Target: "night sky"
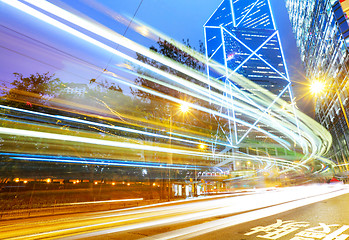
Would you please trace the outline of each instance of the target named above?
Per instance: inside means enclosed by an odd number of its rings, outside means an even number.
[[[53,73],[64,82],[72,82],[87,83],[89,79],[99,77],[102,69],[106,68],[111,64],[117,64],[118,60],[109,53],[96,48],[60,30],[12,7],[0,1],[0,81],[8,84],[13,81],[13,73],[18,72],[26,75],[37,72],[41,73],[48,72]],[[79,15],[87,16],[120,34],[124,34],[128,38],[147,47],[154,45],[155,41],[144,37],[132,30],[132,28],[127,29],[128,22],[121,23],[112,19],[131,19],[137,10],[135,19],[149,26],[178,41],[189,39],[191,44],[197,48],[199,40],[204,41],[203,26],[206,21],[220,4],[221,0],[145,0],[140,4],[141,0],[102,0],[98,1],[90,0],[66,0],[62,1],[52,0],[54,4]],[[296,82],[304,82],[302,66],[299,59],[299,54],[292,34],[284,1],[280,0],[270,0],[274,14],[277,27],[279,31],[291,79]],[[296,89],[295,93],[296,97],[301,95],[302,90]],[[303,108],[305,104],[298,99],[297,104]],[[121,47],[112,44],[110,45],[122,51]],[[308,108],[304,108],[307,113],[311,114]]]

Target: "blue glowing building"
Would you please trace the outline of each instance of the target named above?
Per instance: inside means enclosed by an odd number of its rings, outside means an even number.
[[[208,65],[216,65],[218,63],[227,68],[229,73],[233,72],[240,74],[287,101],[290,102],[290,81],[283,54],[278,31],[276,29],[270,5],[269,0],[224,0],[205,24],[204,27],[205,31]],[[212,72],[209,67],[209,76],[217,77],[217,73]],[[229,75],[225,74],[219,77],[223,80],[229,78]]]
[[[271,153],[268,149],[257,146],[260,141],[269,142],[272,148],[281,142],[273,140],[277,138],[282,139],[288,138],[280,135],[273,135],[273,130],[266,127],[264,115],[270,114],[271,105],[276,109],[281,109],[283,103],[292,103],[291,83],[289,77],[278,32],[275,25],[269,0],[223,0],[208,20],[204,25],[207,66],[207,72],[209,79],[219,80],[225,83],[227,106],[219,110],[234,120],[226,122],[219,120],[223,134],[232,146],[250,155],[251,142],[258,144],[253,147],[257,154],[262,152]],[[258,109],[255,118],[246,116],[244,108],[239,108],[235,104],[241,98],[248,98],[248,102]],[[226,152],[232,150],[227,148],[219,152]],[[240,78],[241,74],[245,78]]]

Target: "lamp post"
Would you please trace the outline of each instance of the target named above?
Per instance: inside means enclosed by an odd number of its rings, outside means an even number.
[[[195,187],[195,183],[197,183],[197,162],[195,159],[195,179],[194,188],[194,192],[198,193],[197,192],[198,183]],[[208,147],[205,144],[201,143],[202,144],[198,144],[200,145],[198,146],[201,151],[201,152],[205,152],[203,151]],[[205,184],[203,181],[204,187],[203,185],[204,192],[205,190]]]
[[[168,173],[168,201],[170,201],[171,196],[172,192],[171,185],[170,167],[173,163],[172,156],[172,152],[170,152],[169,164]],[[170,107],[169,125],[170,129],[169,136],[169,144],[170,150],[172,147],[172,130],[173,114],[171,109]],[[189,107],[188,104],[184,103],[182,103],[179,107],[180,112],[183,114],[187,113],[189,111]]]

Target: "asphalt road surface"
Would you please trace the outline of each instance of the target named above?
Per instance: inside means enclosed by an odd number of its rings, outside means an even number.
[[[259,239],[302,240],[324,239],[327,240],[340,240],[349,239],[349,194],[346,194],[318,202],[275,215],[235,226],[226,228],[203,235],[191,239],[203,240],[208,239],[227,239],[242,240]]]
[[[124,239],[232,239],[240,240],[255,239],[278,239],[309,240],[313,239],[338,240],[348,239],[349,229],[349,187],[345,185],[332,185],[326,184],[297,187],[262,189],[245,194],[240,194],[209,198],[194,199],[183,201],[111,211],[24,219],[20,220],[9,220],[0,222],[0,239],[94,239],[105,239],[109,240]]]

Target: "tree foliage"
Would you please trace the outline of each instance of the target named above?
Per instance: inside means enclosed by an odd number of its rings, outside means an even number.
[[[20,73],[14,73],[15,79],[11,84],[10,90],[5,93],[4,98],[9,102],[13,102],[24,103],[28,105],[32,105],[32,103],[36,103],[43,104],[49,99],[58,96],[63,87],[62,82],[57,78],[56,78],[48,72],[43,74],[38,73],[34,74],[30,74],[27,78]]]
[[[193,70],[201,71],[205,71],[205,65],[186,52],[173,45],[167,41],[159,39],[156,46],[151,46],[150,49],[187,67]],[[139,90],[133,90],[132,94],[140,98],[143,102],[148,103],[144,110],[154,119],[158,119],[159,117],[168,115],[173,107],[164,99],[147,92]],[[203,84],[187,75],[159,62],[137,53],[137,59],[158,69],[197,84],[201,85]],[[149,89],[153,89],[164,94],[172,96],[181,99],[185,99],[182,93],[157,83],[150,81],[144,77],[138,77],[135,82],[141,86]],[[139,73],[147,77],[153,77],[159,79],[159,76],[155,76],[150,73],[139,70]],[[187,40],[183,40],[183,42],[188,48],[192,48],[188,39]],[[200,52],[205,52],[202,42],[200,42]]]
[[[37,94],[42,97],[45,96],[51,97],[57,94],[58,90],[62,89],[61,88],[61,82],[58,78],[54,78],[54,75],[50,75],[48,71],[47,73],[42,74],[36,73],[37,74],[32,74],[31,73],[29,77],[24,77],[23,74],[18,73],[14,73],[14,74],[16,78],[12,83],[15,89],[23,91],[31,92]]]

